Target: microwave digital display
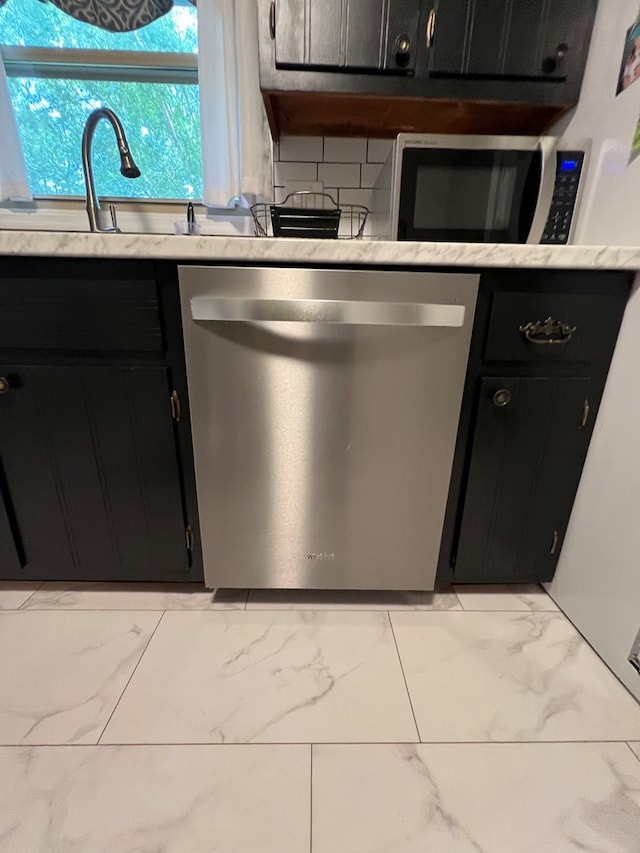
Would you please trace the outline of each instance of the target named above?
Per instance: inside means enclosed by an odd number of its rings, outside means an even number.
[[[443,164],[433,165],[418,165],[416,172],[416,187],[413,220],[413,229],[461,229],[478,232],[507,230],[511,221],[517,172],[516,166],[498,162],[501,158],[498,153],[495,162],[486,165],[448,166]]]

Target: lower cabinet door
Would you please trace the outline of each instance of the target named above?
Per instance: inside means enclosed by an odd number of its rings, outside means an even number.
[[[0,457],[15,521],[16,533],[24,553],[24,577],[41,578],[115,580],[175,580],[188,577],[189,563],[185,540],[185,523],[177,451],[169,403],[168,373],[164,367],[96,367],[2,366],[0,373],[8,379],[9,391],[0,397]],[[15,574],[10,565],[1,564],[4,576]]]
[[[0,466],[0,577],[18,579],[24,576],[24,561],[15,525],[15,520],[10,517],[11,509],[2,470]]]
[[[587,378],[482,378],[459,535],[454,560],[454,581],[459,582],[529,582],[550,580],[554,574],[588,447],[593,415],[589,402],[591,380]]]

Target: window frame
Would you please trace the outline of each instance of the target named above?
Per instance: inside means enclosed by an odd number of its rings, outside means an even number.
[[[119,82],[146,82],[157,83],[198,84],[197,54],[168,52],[104,50],[73,48],[33,47],[0,45],[7,77],[37,77],[51,79],[70,79],[105,80]]]

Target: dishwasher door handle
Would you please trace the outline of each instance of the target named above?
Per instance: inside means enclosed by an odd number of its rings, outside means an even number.
[[[365,325],[412,326],[461,328],[464,324],[466,306],[457,304],[423,303],[294,298],[281,299],[210,296],[198,296],[190,299],[192,319],[198,321],[258,322],[292,322]]]

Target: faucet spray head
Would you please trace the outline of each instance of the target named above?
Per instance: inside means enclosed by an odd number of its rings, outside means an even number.
[[[121,166],[120,171],[124,177],[133,179],[139,177],[141,174],[140,170],[137,166],[128,148],[120,151]]]
[[[118,146],[118,150],[120,154],[120,174],[127,178],[140,178],[140,170],[137,166],[135,161],[132,156],[126,141],[122,140]]]

